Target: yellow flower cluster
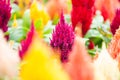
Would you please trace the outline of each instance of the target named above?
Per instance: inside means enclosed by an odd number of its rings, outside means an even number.
[[[39,22],[37,21],[42,21],[40,22],[42,25],[40,26],[42,26],[46,25],[49,19],[50,19],[49,16],[46,11],[45,11],[43,6],[38,4],[37,1],[34,1],[31,6],[30,9],[30,16],[34,23]],[[43,23],[44,24],[42,24],[42,23]]]
[[[50,18],[49,16],[42,5],[38,4],[37,1],[34,0],[30,8],[30,16],[35,26],[37,31],[40,36],[41,37],[42,37],[44,26],[46,25]]]
[[[35,37],[34,35],[33,40],[30,46],[28,51],[26,53],[26,55],[25,55],[23,60],[22,63],[20,71],[20,80],[69,80],[69,78],[65,71],[63,69],[59,61],[55,56],[52,56],[53,54],[52,50],[47,46],[41,42],[39,41],[41,41],[36,35]]]

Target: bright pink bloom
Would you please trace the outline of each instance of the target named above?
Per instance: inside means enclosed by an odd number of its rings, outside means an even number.
[[[0,0],[0,28],[5,32],[6,32],[8,28],[7,25],[11,15],[11,9],[10,4],[10,0]]]
[[[55,48],[60,49],[61,53],[61,61],[64,62],[68,60],[68,56],[70,51],[71,51],[74,40],[74,33],[72,28],[73,27],[69,25],[65,22],[63,14],[61,14],[61,17],[59,22],[56,26],[54,31],[53,32],[52,36],[51,43],[50,43],[53,48]]]
[[[26,39],[21,42],[21,49],[19,51],[20,58],[22,59],[25,53],[28,49],[28,48],[30,45],[31,44],[34,33],[34,28],[33,23],[31,27],[31,28],[27,35]]]

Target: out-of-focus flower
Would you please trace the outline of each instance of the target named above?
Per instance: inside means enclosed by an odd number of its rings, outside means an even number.
[[[120,27],[117,31],[116,29],[116,32],[112,40],[111,41],[110,45],[109,43],[108,51],[113,58],[118,60],[120,63],[120,44],[119,46],[120,40]]]
[[[25,55],[21,64],[20,71],[20,80],[70,80],[68,75],[67,74],[63,69],[61,65],[59,60],[55,57],[57,56],[53,56],[54,53],[53,52],[48,46],[44,44],[45,43],[41,41],[37,34],[35,34],[33,38],[32,42],[28,49],[25,53]]]
[[[64,17],[62,12],[59,23],[57,24],[54,31],[53,30],[52,38],[50,43],[53,48],[55,48],[60,49],[61,55],[61,61],[64,62],[68,60],[68,56],[70,51],[71,51],[74,40],[74,36],[75,36],[73,31],[72,26],[69,25],[65,22]]]
[[[20,12],[22,16],[24,12],[27,8],[31,7],[30,6],[31,0],[16,0],[15,2],[17,3],[20,8],[21,11]]]
[[[2,31],[0,31],[0,46],[1,44],[0,49],[0,77],[6,77],[7,76],[10,80],[14,80],[12,79],[15,78],[17,75],[17,67],[19,63],[19,57],[17,52],[15,51],[13,51],[4,38],[3,35]]]
[[[34,33],[36,32],[34,32],[34,28],[33,23],[31,27],[31,28],[27,35],[26,39],[21,42],[21,48],[19,52],[19,55],[21,59],[24,57],[25,53],[28,49],[28,48],[30,45],[32,41]]]
[[[96,0],[95,2],[95,6],[96,10],[100,10],[104,18],[104,20],[110,19],[108,20],[112,21],[115,15],[115,10],[118,8],[120,8],[120,4],[119,4],[118,0],[113,0],[115,1],[111,0]]]
[[[101,52],[98,56],[98,58],[94,61],[95,69],[94,67],[95,71],[95,80],[119,80],[120,78],[120,74],[119,70],[118,63],[115,59],[112,58],[106,49],[107,48],[103,48]]]
[[[96,0],[72,0],[72,15],[71,13],[72,25],[75,30],[76,25],[80,23],[82,27],[82,35],[84,36],[90,28],[90,24],[91,24],[94,11],[93,7],[94,5],[94,1]]]
[[[44,27],[48,22],[48,21],[50,18],[42,5],[37,3],[38,2],[34,0],[30,8],[30,16],[33,21],[34,24],[37,31],[42,38],[42,36]]]
[[[12,26],[14,28],[16,28],[18,25],[16,18],[16,15],[14,15],[14,20]]]
[[[110,27],[111,29],[112,34],[114,35],[117,29],[119,28],[120,24],[120,10],[119,8],[116,12],[116,14],[112,22]]]
[[[76,39],[75,37],[73,48],[70,54],[69,58],[69,62],[64,65],[65,67],[65,68],[69,74],[71,78],[71,80],[94,80],[94,72],[92,64],[90,57],[87,52],[85,48],[84,42],[83,39],[77,36],[76,35]]]
[[[53,19],[57,16],[60,16],[61,11],[65,12],[63,13],[68,13],[69,11],[68,12],[67,1],[69,0],[49,0],[46,5],[47,10],[52,20]]]
[[[10,0],[0,0],[0,28],[4,31],[2,32],[6,32],[8,28],[7,25],[11,15],[11,9],[10,4]]]
[[[90,49],[94,49],[95,46],[94,42],[90,40],[89,43],[88,48]]]

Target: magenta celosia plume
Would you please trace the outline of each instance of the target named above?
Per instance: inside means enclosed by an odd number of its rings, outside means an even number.
[[[61,60],[62,62],[66,62],[68,58],[69,52],[71,51],[74,40],[74,33],[71,25],[69,25],[65,22],[64,17],[62,12],[59,23],[57,24],[54,31],[53,32],[52,36],[51,43],[50,43],[53,48],[56,48],[60,50],[61,52]]]
[[[11,9],[10,4],[10,0],[0,0],[0,28],[5,32],[6,32],[8,28],[7,25],[11,15]]]
[[[22,59],[25,53],[28,49],[28,48],[30,45],[31,44],[34,33],[34,25],[32,24],[31,28],[27,35],[26,39],[21,42],[21,49],[19,51],[19,55],[21,59]]]
[[[72,0],[72,15],[71,13],[72,25],[75,30],[76,25],[79,23],[81,23],[82,27],[82,35],[84,36],[86,33],[90,28],[90,24],[91,24],[94,11],[94,8],[93,8],[95,0]]]
[[[116,12],[116,14],[112,22],[110,28],[111,26],[111,31],[113,35],[114,35],[116,31],[119,27],[120,23],[120,10],[119,8]]]

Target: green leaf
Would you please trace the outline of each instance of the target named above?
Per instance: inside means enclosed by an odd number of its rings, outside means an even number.
[[[94,37],[102,38],[102,35],[99,33],[100,32],[95,29],[90,29],[85,36],[85,38],[89,38]]]
[[[15,42],[19,42],[24,39],[26,38],[26,34],[28,31],[29,30],[23,27],[18,27],[16,28],[10,28],[8,31],[10,40],[14,40]]]
[[[36,30],[43,30],[44,27],[41,19],[40,19],[35,22],[35,26]]]
[[[47,25],[45,27],[43,31],[43,36],[44,40],[48,43],[50,42],[50,39],[52,36],[53,29],[55,28],[55,25],[52,25],[52,21],[49,21]]]
[[[96,50],[94,49],[90,50],[88,50],[88,52],[91,56],[95,56],[96,52]]]
[[[30,16],[30,10],[29,9],[25,11],[23,17],[23,26],[29,28],[30,28],[31,21]]]

